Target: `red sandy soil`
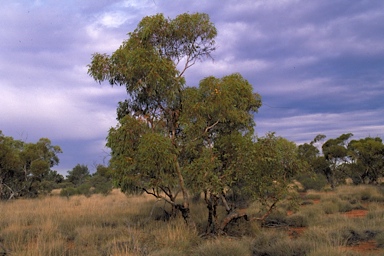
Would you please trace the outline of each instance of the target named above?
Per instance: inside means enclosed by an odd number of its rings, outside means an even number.
[[[312,200],[314,204],[318,204],[320,201],[320,199],[314,199]]]
[[[358,218],[365,217],[367,215],[368,211],[369,210],[351,210],[351,211],[343,213],[343,215],[344,215],[350,218]]]
[[[362,254],[369,253],[376,253],[382,255],[384,255],[384,250],[379,248],[378,249],[376,243],[373,239],[368,241],[362,241],[357,244],[358,245],[350,246],[346,246],[340,247],[340,250],[345,251],[354,251]],[[361,218],[366,216],[368,212],[368,210],[364,210],[360,209],[358,210],[352,210],[348,212],[342,213],[345,216],[349,218]],[[291,239],[294,239],[300,236],[306,229],[306,227],[290,227],[288,230],[288,234]],[[315,204],[316,204],[320,202],[320,200],[316,199],[311,201]],[[293,214],[293,212],[288,210],[287,214],[288,216]]]
[[[307,228],[305,227],[289,227],[288,232],[289,237],[292,239],[298,238]]]
[[[383,250],[378,248],[377,249],[376,243],[374,240],[371,240],[367,241],[363,241],[356,245],[352,246],[346,246],[340,247],[340,250],[345,251],[352,251],[357,252],[362,254],[367,253],[377,253],[377,255],[383,255]]]

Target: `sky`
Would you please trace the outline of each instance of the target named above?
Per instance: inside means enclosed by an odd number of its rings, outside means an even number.
[[[77,164],[87,165],[92,172],[97,164],[108,164],[109,150],[105,146],[108,130],[116,125],[116,104],[127,97],[124,88],[97,83],[87,73],[87,67],[94,52],[112,54],[127,37],[127,33],[133,31],[143,17],[160,13],[171,18],[183,13],[208,13],[218,32],[213,60],[196,63],[186,74],[187,86],[196,86],[202,78],[209,76],[221,77],[237,72],[250,82],[262,97],[263,105],[255,116],[256,136],[262,136],[271,131],[299,144],[309,142],[318,134],[325,134],[328,138],[335,138],[344,133],[354,133],[353,140],[368,137],[384,137],[384,1],[380,0],[202,0],[65,0],[3,0],[0,10],[0,129],[4,135],[28,142],[34,142],[43,137],[49,138],[53,145],[59,145],[64,153],[59,154],[60,164],[52,168],[64,175]]]

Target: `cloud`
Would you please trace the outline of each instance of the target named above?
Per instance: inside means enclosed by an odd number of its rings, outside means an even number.
[[[326,113],[300,114],[285,116],[283,116],[277,119],[264,116],[261,122],[257,123],[257,130],[260,137],[269,131],[275,131],[278,135],[289,138],[291,140],[299,143],[310,142],[317,134],[324,134],[329,138],[337,137],[344,133],[353,133],[356,138],[361,138],[369,136],[376,137],[376,136],[383,137],[384,135],[384,125],[381,121],[380,117],[382,114],[384,109],[381,109],[373,111],[357,111],[337,113]],[[258,120],[258,114],[254,117]]]
[[[18,132],[26,131],[30,133],[35,130],[38,134],[43,134],[52,139],[86,139],[97,138],[105,135],[109,128],[116,122],[115,117],[115,109],[101,104],[102,97],[115,97],[119,92],[109,88],[92,88],[94,87],[66,90],[60,90],[44,88],[39,88],[22,92],[18,89],[6,87],[3,84],[2,105],[0,112],[2,117],[3,127],[7,130],[18,130]]]
[[[383,136],[384,58],[384,1],[326,1],[285,0],[275,1],[232,0],[192,1],[148,0],[50,1],[6,1],[0,10],[0,87],[1,91],[0,128],[5,135],[18,137],[28,133],[30,141],[46,136],[64,148],[60,169],[71,168],[78,163],[92,164],[94,160],[102,162],[105,140],[109,127],[116,125],[115,112],[117,102],[127,97],[124,88],[100,85],[87,75],[87,66],[94,52],[111,54],[127,37],[127,33],[134,30],[142,17],[159,13],[172,18],[181,13],[207,12],[218,29],[217,50],[213,53],[214,61],[209,60],[197,63],[187,71],[187,85],[197,85],[200,80],[209,75],[221,77],[238,71],[254,86],[254,90],[260,93],[264,104],[255,117],[259,136],[270,130],[297,142],[308,142],[320,132],[330,137],[336,137],[343,133],[351,132],[358,136]]]

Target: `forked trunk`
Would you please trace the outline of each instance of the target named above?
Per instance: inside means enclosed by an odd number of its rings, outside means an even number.
[[[217,234],[218,230],[217,229],[217,219],[218,219],[217,215],[218,197],[215,195],[210,194],[208,195],[209,192],[205,191],[205,201],[207,205],[208,211],[208,222],[206,230],[206,234]]]
[[[180,188],[181,192],[183,196],[183,203],[182,205],[178,205],[176,206],[177,208],[181,213],[187,225],[192,226],[190,227],[195,227],[195,225],[193,221],[192,221],[190,217],[189,198],[187,190],[185,186],[184,179],[182,175],[181,169],[176,155],[175,154],[176,171],[178,176]]]

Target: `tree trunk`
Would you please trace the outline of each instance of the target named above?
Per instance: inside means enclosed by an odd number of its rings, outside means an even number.
[[[178,206],[178,210],[180,210],[185,221],[187,225],[194,227],[195,225],[191,219],[190,218],[189,199],[188,193],[186,188],[185,185],[180,166],[176,155],[175,154],[176,171],[178,176],[180,188],[181,191],[183,196],[183,204]]]
[[[220,231],[225,232],[225,230],[228,224],[237,219],[242,218],[243,218],[248,221],[249,220],[245,209],[234,210],[228,213],[228,214],[222,221],[220,227]]]
[[[216,195],[210,194],[208,195],[209,192],[205,191],[205,201],[207,205],[208,211],[208,222],[206,230],[206,234],[217,234],[217,214],[218,198]]]

